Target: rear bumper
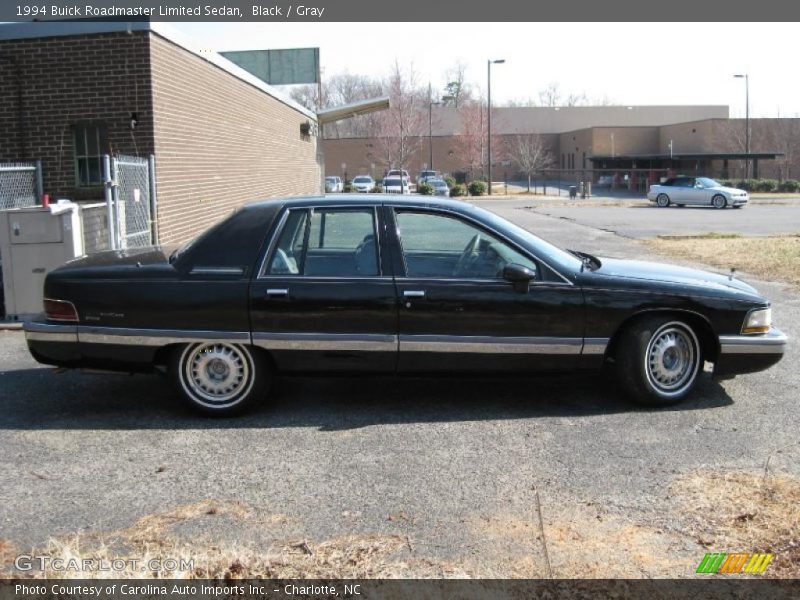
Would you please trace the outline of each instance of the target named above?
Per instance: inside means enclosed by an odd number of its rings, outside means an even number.
[[[779,362],[783,357],[788,337],[777,329],[773,328],[767,333],[755,335],[728,335],[719,337],[720,349],[720,354],[714,369],[714,376],[723,378],[741,374],[762,371]]]
[[[24,330],[28,347],[33,357],[39,362],[44,364],[69,367],[79,365],[81,358],[78,342],[77,325],[55,324],[33,321],[29,321],[24,324]]]

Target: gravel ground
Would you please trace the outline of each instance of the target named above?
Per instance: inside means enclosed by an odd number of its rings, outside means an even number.
[[[797,345],[791,341],[786,358],[770,371],[719,383],[704,377],[691,401],[665,410],[649,410],[627,404],[612,383],[599,376],[503,379],[281,378],[272,401],[250,415],[230,420],[207,420],[185,412],[161,377],[51,372],[29,358],[21,332],[0,331],[0,550],[40,548],[51,537],[128,528],[139,519],[205,500],[236,501],[261,515],[257,520],[211,515],[176,521],[169,532],[195,546],[211,543],[263,548],[297,539],[313,544],[348,535],[402,535],[410,542],[399,558],[438,564],[439,574],[539,576],[546,571],[534,489],[538,492],[552,567],[557,576],[585,576],[611,552],[621,553],[620,565],[602,575],[653,576],[690,576],[706,550],[687,533],[670,486],[680,478],[708,470],[720,472],[761,471],[771,455],[771,470],[800,477],[800,451],[797,445],[798,402]],[[604,255],[641,258],[649,255],[639,243],[608,231],[523,209],[524,201],[496,200],[492,209],[554,242]],[[773,301],[776,324],[795,340],[800,334],[800,298],[781,284],[754,282]]]

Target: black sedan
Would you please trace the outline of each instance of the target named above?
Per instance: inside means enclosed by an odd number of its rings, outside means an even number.
[[[736,278],[676,266],[596,257],[576,250],[564,251],[486,210],[451,200],[363,195],[272,200],[247,205],[168,257],[160,248],[100,253],[69,262],[46,277],[44,315],[24,326],[30,351],[37,360],[48,365],[138,372],[164,368],[181,394],[193,407],[214,415],[235,413],[265,397],[276,372],[492,373],[613,368],[631,398],[653,406],[678,402],[690,393],[706,361],[714,363],[714,375],[722,378],[766,369],[781,360],[787,337],[771,326],[770,302]]]

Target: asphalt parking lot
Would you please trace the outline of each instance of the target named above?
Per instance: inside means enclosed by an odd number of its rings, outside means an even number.
[[[638,239],[672,234],[691,235],[711,232],[724,233],[740,233],[752,236],[765,236],[800,232],[800,198],[787,198],[769,203],[755,201],[743,209],[731,209],[719,210],[708,207],[679,207],[659,208],[646,200],[621,202],[622,206],[610,207],[594,201],[575,201],[569,205],[563,202],[505,200],[489,201],[499,203],[494,205],[502,208],[515,207],[524,204],[537,213],[614,233],[621,236]]]
[[[630,405],[611,382],[598,375],[500,379],[282,378],[271,401],[250,415],[230,420],[208,420],[185,412],[161,377],[52,372],[29,358],[21,332],[0,331],[0,549],[5,561],[19,549],[42,548],[49,538],[125,529],[143,519],[202,502],[236,502],[246,510],[235,514],[209,512],[170,522],[171,533],[194,546],[210,543],[265,548],[305,539],[310,547],[347,536],[401,536],[407,543],[389,558],[427,575],[540,576],[548,574],[540,531],[545,530],[550,563],[556,576],[690,576],[706,549],[692,532],[674,484],[699,473],[763,472],[768,458],[768,471],[800,477],[797,424],[800,419],[797,339],[800,334],[800,296],[778,283],[754,282],[773,301],[775,323],[792,338],[785,359],[770,371],[719,383],[704,376],[692,400],[670,409],[650,410]],[[568,208],[528,209],[529,200],[486,200],[482,204],[554,242],[604,255],[659,259],[631,238],[712,226],[712,219],[737,219],[741,231],[765,232],[767,221],[796,225],[800,207],[775,207],[781,216],[754,206],[742,211]],[[539,523],[535,491],[538,495],[544,522]],[[730,231],[731,225],[713,225],[714,231]],[[607,564],[613,551],[619,564]]]

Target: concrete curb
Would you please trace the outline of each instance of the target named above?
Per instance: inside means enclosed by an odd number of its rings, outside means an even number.
[[[14,321],[0,321],[0,331],[22,331],[23,327],[23,323]]]

